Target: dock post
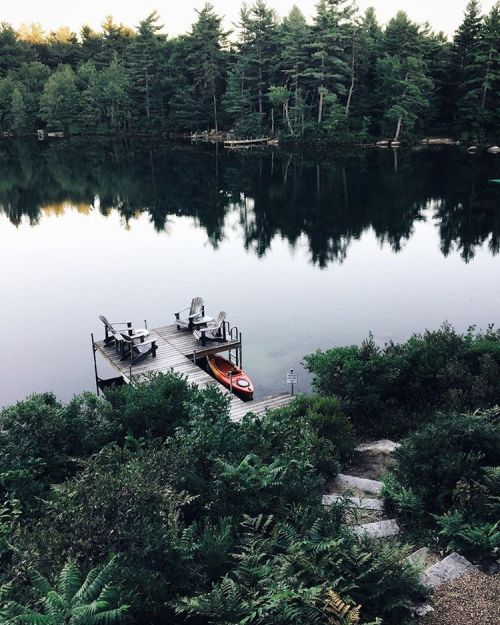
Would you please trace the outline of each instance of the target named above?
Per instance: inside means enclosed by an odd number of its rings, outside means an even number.
[[[195,365],[197,360],[196,355],[196,350],[194,350],[193,353],[193,362]]]
[[[97,397],[100,393],[98,381],[98,374],[96,356],[96,349],[95,344],[94,337],[93,333],[91,333],[91,337],[93,354],[94,364],[95,378]]]
[[[129,383],[132,384],[132,354],[131,356],[131,361],[129,367]]]
[[[239,351],[239,367],[241,368],[243,367],[242,362],[242,334],[243,333],[239,332],[239,344],[240,342]]]

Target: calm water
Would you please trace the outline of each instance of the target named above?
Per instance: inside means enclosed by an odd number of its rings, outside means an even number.
[[[306,390],[310,381],[299,365],[303,355],[332,345],[358,343],[371,331],[378,342],[406,339],[412,332],[435,327],[447,319],[460,329],[500,322],[500,188],[487,180],[500,177],[500,156],[468,156],[453,149],[414,152],[370,151],[320,157],[273,152],[228,154],[206,147],[130,144],[90,144],[81,142],[17,143],[4,141],[0,146],[0,326],[2,330],[0,368],[0,404],[9,404],[35,391],[53,390],[62,400],[94,386],[90,333],[101,335],[98,313],[117,321],[146,319],[151,327],[173,321],[172,312],[188,304],[194,295],[202,295],[211,314],[223,309],[244,334],[244,364],[261,395],[285,390],[285,373],[290,368],[300,369],[299,388]]]

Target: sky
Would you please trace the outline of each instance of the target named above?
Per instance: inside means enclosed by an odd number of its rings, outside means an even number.
[[[204,0],[115,0],[87,0],[83,2],[68,2],[68,0],[0,0],[0,21],[6,21],[16,27],[23,23],[39,22],[47,30],[52,30],[65,24],[78,32],[83,24],[87,23],[94,28],[98,29],[105,16],[111,14],[117,21],[133,26],[155,9],[160,13],[166,32],[172,36],[188,31],[195,18],[195,9],[203,6]],[[362,10],[371,5],[375,7],[380,21],[385,24],[398,10],[405,10],[413,20],[420,22],[429,21],[436,31],[442,30],[450,36],[460,22],[467,0],[357,0]],[[269,0],[268,4],[276,9],[280,16],[286,15],[295,3],[307,17],[312,16],[317,0]],[[241,4],[240,0],[211,0],[217,12],[226,17],[226,24],[229,28],[237,19]],[[482,5],[485,12],[493,6],[496,0],[483,0]]]

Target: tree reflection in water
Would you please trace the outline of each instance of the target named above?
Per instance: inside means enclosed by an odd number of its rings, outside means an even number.
[[[411,238],[415,222],[430,217],[439,231],[443,255],[458,251],[466,263],[473,258],[476,249],[487,241],[492,254],[498,254],[500,243],[500,189],[487,181],[500,175],[500,161],[489,155],[472,158],[454,148],[393,152],[361,149],[348,154],[330,154],[322,157],[273,151],[235,153],[204,146],[200,148],[177,144],[153,145],[136,140],[125,143],[70,141],[40,143],[8,140],[0,143],[0,209],[15,226],[25,217],[36,226],[44,211],[59,214],[70,207],[81,211],[98,210],[104,215],[118,210],[126,224],[146,211],[155,230],[164,231],[170,216],[189,216],[205,231],[212,246],[216,248],[225,237],[226,216],[231,211],[237,210],[245,247],[260,256],[265,255],[275,237],[285,238],[293,247],[302,239],[307,242],[312,263],[320,267],[345,260],[352,240],[358,239],[368,229],[373,229],[381,245],[388,245],[396,253]]]

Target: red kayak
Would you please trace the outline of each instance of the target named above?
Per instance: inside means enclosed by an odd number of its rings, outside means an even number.
[[[232,372],[232,389],[235,394],[239,395],[242,399],[249,400],[253,399],[254,387],[251,380],[242,369],[220,356],[216,355],[211,355],[207,357],[208,368],[217,380],[227,388],[231,388],[230,372]]]

